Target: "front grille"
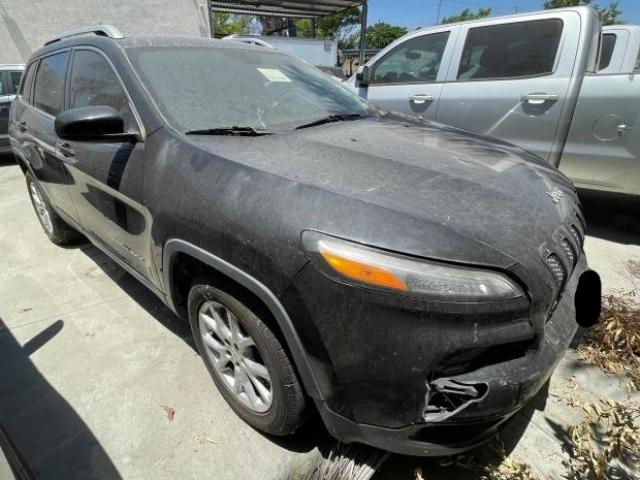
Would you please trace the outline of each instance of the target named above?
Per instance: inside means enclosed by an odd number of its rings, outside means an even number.
[[[567,276],[566,271],[558,256],[552,253],[547,257],[546,262],[550,269],[560,288],[563,287]]]
[[[561,244],[564,250],[566,255],[570,261],[572,266],[572,268],[576,266],[577,256],[573,246],[571,244],[567,238],[566,238],[561,241]]]

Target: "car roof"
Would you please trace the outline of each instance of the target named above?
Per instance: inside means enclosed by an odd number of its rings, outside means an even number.
[[[46,44],[33,54],[31,58],[35,58],[63,49],[81,45],[100,47],[109,44],[117,46],[123,49],[141,47],[203,47],[231,49],[254,50],[259,47],[263,51],[269,51],[263,47],[250,45],[244,42],[231,39],[215,39],[203,37],[180,35],[147,35],[131,36],[120,38],[112,38],[91,33],[65,37]]]

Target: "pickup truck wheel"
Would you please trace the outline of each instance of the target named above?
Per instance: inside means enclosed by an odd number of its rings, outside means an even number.
[[[29,171],[26,175],[26,181],[30,199],[39,221],[45,233],[52,243],[59,245],[66,245],[71,243],[81,237],[80,233],[69,225],[54,211],[38,183],[33,178]]]
[[[188,302],[189,319],[198,350],[217,387],[227,402],[240,417],[253,427],[268,434],[283,435],[292,433],[301,425],[305,406],[305,398],[295,372],[286,352],[272,331],[243,303],[229,294],[212,286],[204,280],[195,282],[189,293]]]

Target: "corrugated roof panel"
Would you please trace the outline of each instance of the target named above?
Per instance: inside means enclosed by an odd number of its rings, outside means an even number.
[[[211,1],[210,4],[213,11],[220,11],[240,14],[259,15],[270,15],[288,17],[299,17],[312,18],[321,17],[333,14],[348,8],[362,5],[367,0],[227,0],[223,1]]]

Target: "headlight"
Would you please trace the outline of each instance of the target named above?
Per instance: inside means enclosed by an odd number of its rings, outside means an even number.
[[[521,287],[504,274],[494,271],[412,258],[357,244],[315,232],[305,231],[303,235],[303,242],[306,248],[319,254],[330,269],[344,278],[383,289],[409,293],[414,293],[460,301],[472,301],[510,299],[523,296],[524,292]]]

